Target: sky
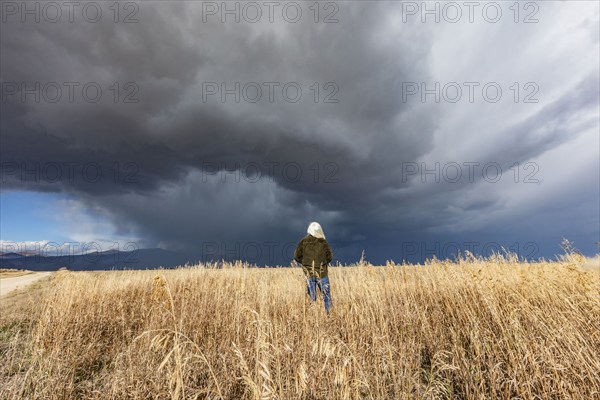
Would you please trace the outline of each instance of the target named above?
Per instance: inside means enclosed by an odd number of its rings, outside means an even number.
[[[483,255],[507,249],[529,259],[555,257],[565,237],[586,255],[596,255],[600,238],[599,3],[590,1],[480,2],[473,6],[463,3],[423,2],[245,2],[156,1],[119,3],[91,2],[68,7],[61,3],[2,2],[0,77],[2,86],[0,152],[1,159],[0,238],[2,246],[28,247],[48,243],[96,243],[106,250],[133,242],[139,247],[202,254],[204,259],[237,258],[261,264],[288,264],[295,245],[303,236],[310,221],[320,222],[339,262],[355,262],[362,254],[373,263],[448,257],[467,250]]]

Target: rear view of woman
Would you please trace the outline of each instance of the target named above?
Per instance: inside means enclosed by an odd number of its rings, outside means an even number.
[[[294,254],[294,259],[303,266],[302,268],[307,279],[307,289],[310,300],[314,302],[317,296],[316,292],[317,288],[321,291],[324,299],[325,311],[329,314],[332,304],[328,274],[328,265],[332,260],[333,256],[320,224],[316,222],[311,222],[307,230],[308,235],[299,242]]]

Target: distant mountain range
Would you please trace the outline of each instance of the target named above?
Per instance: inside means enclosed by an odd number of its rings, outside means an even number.
[[[94,252],[83,254],[58,256],[38,254],[31,252],[0,252],[0,268],[21,269],[26,269],[34,271],[52,271],[64,267],[70,270],[148,269],[165,268],[173,268],[187,263],[194,264],[202,260],[202,254],[180,253],[159,249],[140,249],[133,251],[119,251],[113,250],[102,252]]]

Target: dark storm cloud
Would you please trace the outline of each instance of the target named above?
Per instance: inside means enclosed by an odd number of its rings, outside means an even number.
[[[494,162],[504,167],[534,159],[593,126],[593,118],[573,119],[576,115],[595,112],[598,82],[592,73],[580,73],[578,85],[543,102],[537,110],[513,120],[494,121],[494,112],[485,111],[478,115],[490,119],[489,138],[460,153],[454,143],[444,145],[440,137],[452,134],[442,120],[455,112],[442,105],[402,99],[403,82],[430,82],[436,79],[436,53],[447,38],[438,24],[402,23],[400,4],[364,2],[339,3],[338,23],[314,23],[307,4],[301,2],[305,17],[293,24],[277,16],[274,21],[223,23],[216,17],[206,18],[201,2],[140,2],[137,24],[114,23],[110,13],[97,23],[83,21],[51,23],[23,23],[13,18],[2,24],[2,82],[25,82],[30,89],[37,82],[78,82],[75,101],[39,102],[14,94],[2,100],[2,134],[3,190],[55,191],[69,193],[90,207],[102,209],[121,233],[130,232],[142,238],[145,245],[197,250],[206,242],[223,244],[296,240],[310,220],[319,220],[331,233],[330,238],[354,252],[380,241],[444,234],[446,227],[473,214],[503,210],[505,201],[480,183],[481,175],[474,180],[428,185],[405,177],[406,163],[448,161],[437,156],[446,150],[450,160]],[[254,82],[264,90],[262,99],[254,103],[228,95],[223,103],[219,93],[205,99],[207,82],[232,86]],[[23,166],[42,175],[44,166],[55,163],[74,165],[76,178],[50,181],[22,173]],[[95,82],[104,90],[99,102],[85,101],[78,90],[88,82]],[[304,90],[300,101],[293,103],[282,98],[281,86],[292,81]],[[265,82],[278,82],[274,102],[267,101]],[[81,173],[89,164],[103,172],[100,180]],[[486,42],[473,35],[474,48],[485,48]],[[314,102],[311,87],[316,82],[319,88],[319,101]],[[114,102],[112,83],[118,82],[119,100]],[[499,68],[497,79],[514,79]],[[322,101],[330,93],[339,102],[329,103]],[[261,179],[255,180],[252,173],[260,165]],[[241,175],[220,171],[241,168]],[[124,103],[127,94],[139,102]],[[509,25],[499,28],[507,32],[515,27]],[[452,66],[456,60],[442,60]]]

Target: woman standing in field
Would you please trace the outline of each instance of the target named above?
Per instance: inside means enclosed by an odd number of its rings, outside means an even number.
[[[307,279],[307,289],[310,300],[314,302],[317,296],[316,289],[318,288],[323,295],[325,308],[328,315],[332,304],[328,274],[328,265],[332,260],[332,252],[326,240],[321,225],[316,222],[311,222],[307,230],[308,235],[300,241],[295,251],[294,256],[295,261],[301,264],[304,273]]]

